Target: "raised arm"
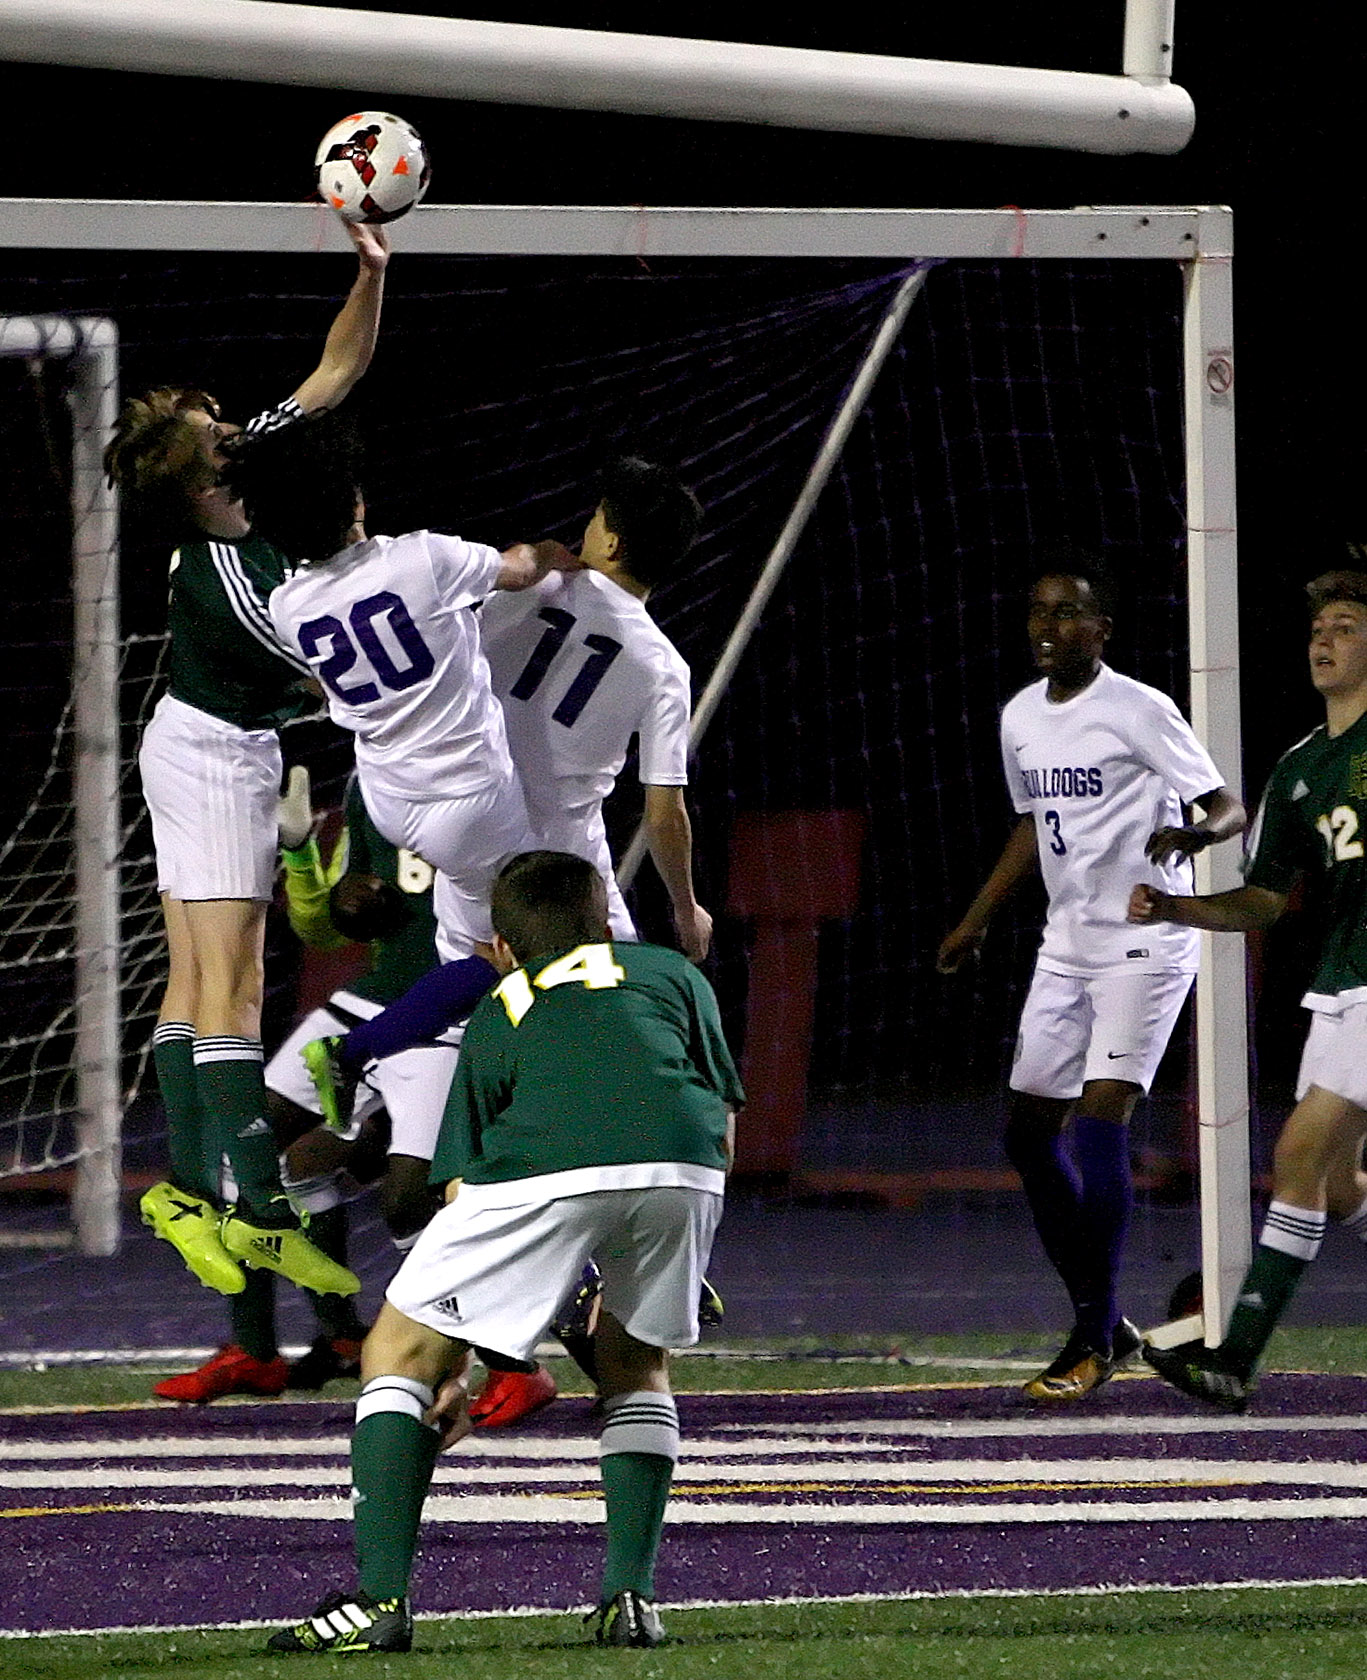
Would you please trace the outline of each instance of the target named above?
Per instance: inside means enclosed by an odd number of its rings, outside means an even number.
[[[1207,847],[1240,834],[1247,824],[1247,814],[1242,802],[1223,785],[1192,802],[1204,813],[1202,822],[1179,827],[1156,829],[1146,844],[1146,856],[1154,863],[1161,864],[1175,855],[1189,858]]]
[[[345,224],[359,256],[358,276],[326,339],[319,365],[292,395],[306,414],[335,407],[344,399],[369,366],[377,338],[383,295],[384,275],[389,257],[388,238],[383,228],[366,224]]]
[[[684,954],[694,962],[702,962],[709,948],[712,934],[712,917],[695,899],[692,875],[692,834],[682,786],[673,785],[645,785],[644,832],[653,861],[668,892],[674,920]]]
[[[937,970],[942,973],[953,973],[980,947],[990,919],[1024,880],[1039,869],[1034,817],[1028,814],[1020,817],[991,873],[960,922],[943,940],[937,954]]]
[[[1202,897],[1171,896],[1147,884],[1137,884],[1132,891],[1128,913],[1129,922],[1144,924],[1168,921],[1212,932],[1246,932],[1271,926],[1285,910],[1289,895],[1252,885]]]

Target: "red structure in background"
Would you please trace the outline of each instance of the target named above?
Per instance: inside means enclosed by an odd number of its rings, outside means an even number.
[[[800,1133],[805,1113],[816,992],[818,935],[822,920],[849,918],[857,908],[865,816],[861,810],[747,812],[736,819],[731,836],[728,914],[754,922],[742,1075],[748,1102],[739,1130],[736,1169],[747,1175],[786,1179],[797,1170]]]

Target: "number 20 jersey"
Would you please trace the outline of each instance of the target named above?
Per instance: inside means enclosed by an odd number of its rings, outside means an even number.
[[[1317,965],[1303,1004],[1317,1012],[1338,1013],[1347,1005],[1367,999],[1367,760],[1367,719],[1365,715],[1335,738],[1322,725],[1284,755],[1274,769],[1256,816],[1247,846],[1246,884],[1288,894],[1299,876],[1306,874],[1320,883],[1322,939]]]
[[[637,598],[596,572],[553,573],[537,588],[490,597],[481,611],[481,632],[495,691],[503,705],[513,759],[523,783],[534,825],[550,844],[570,845],[570,829],[592,825],[625,760],[631,735],[639,734],[639,778],[647,786],[687,784],[690,692],[689,668]]]
[[[1195,971],[1199,965],[1199,933],[1171,922],[1140,927],[1126,922],[1131,888],[1141,881],[1178,896],[1193,892],[1191,863],[1175,859],[1157,866],[1145,857],[1145,844],[1154,830],[1184,823],[1183,805],[1222,786],[1220,774],[1169,696],[1103,665],[1092,684],[1060,704],[1048,701],[1044,678],[1017,694],[1002,711],[1001,742],[1006,781],[1017,813],[1034,817],[1039,861],[1050,904],[1038,958],[1040,969],[1082,977],[1121,972]]]
[[[365,788],[409,802],[448,800],[506,782],[513,775],[501,710],[493,693],[473,605],[493,589],[503,563],[497,550],[440,533],[418,531],[395,538],[380,536],[355,544],[325,562],[305,565],[270,595],[270,617],[285,646],[307,662],[324,687],[333,721],[356,734],[356,762]]]

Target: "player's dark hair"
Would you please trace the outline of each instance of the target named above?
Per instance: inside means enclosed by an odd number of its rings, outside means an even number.
[[[622,456],[608,463],[600,477],[598,498],[608,527],[620,540],[619,558],[630,576],[648,589],[664,581],[674,571],[697,540],[703,515],[699,501],[667,467],[633,456]]]
[[[326,413],[258,435],[243,434],[224,443],[228,459],[223,478],[240,500],[254,532],[296,561],[324,561],[349,546],[359,497],[361,443],[351,423],[334,413]]]
[[[1315,616],[1330,603],[1336,601],[1348,601],[1367,606],[1367,571],[1352,569],[1336,569],[1322,574],[1305,585],[1311,616]]]
[[[495,931],[506,941],[520,964],[581,944],[599,942],[606,937],[606,888],[595,867],[584,859],[564,852],[543,850],[517,854],[502,867],[491,890],[491,917]]]
[[[1044,544],[1034,558],[1032,582],[1036,582],[1045,577],[1067,577],[1087,582],[1093,600],[1100,614],[1107,617],[1115,617],[1118,593],[1114,575],[1105,561],[1093,552],[1067,539],[1059,539]]]
[[[347,939],[360,943],[392,938],[406,926],[412,917],[412,909],[405,896],[398,888],[374,876],[345,874],[335,883],[329,893],[329,919],[334,929]]]

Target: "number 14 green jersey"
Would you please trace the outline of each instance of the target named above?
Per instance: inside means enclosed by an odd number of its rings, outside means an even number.
[[[479,1003],[470,1017],[432,1166],[432,1181],[488,1185],[565,1173],[575,1177],[559,1194],[674,1183],[721,1191],[727,1116],[743,1104],[743,1092],[722,1031],[714,993],[699,971],[677,952],[648,944],[595,942],[515,971]]]
[[[1335,738],[1323,725],[1285,754],[1274,769],[1257,814],[1247,848],[1246,880],[1249,885],[1287,894],[1301,874],[1321,878],[1324,891],[1325,931],[1314,976],[1303,1001],[1307,1008],[1336,1014],[1348,1003],[1367,999],[1367,862],[1363,861],[1367,834],[1367,714]]]

